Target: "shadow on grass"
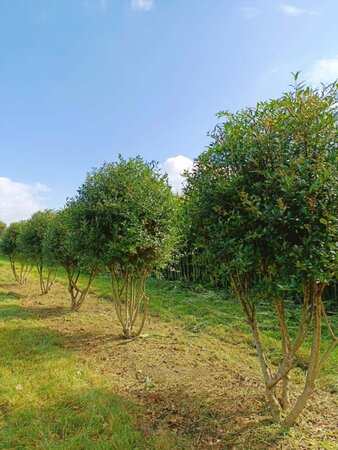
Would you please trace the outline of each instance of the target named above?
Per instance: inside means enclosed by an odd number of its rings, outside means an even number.
[[[16,410],[6,408],[4,421],[0,431],[1,448],[15,449],[26,448],[50,450],[58,449],[71,450],[114,449],[118,450],[143,449],[149,449],[141,432],[137,430],[137,423],[130,418],[137,415],[134,407],[125,399],[119,397],[101,388],[93,388],[76,391],[70,395],[62,392],[57,395],[57,399],[53,398],[41,399],[44,406],[40,407],[27,406]]]
[[[86,331],[74,332],[73,326],[69,331],[65,330],[61,331],[58,331],[58,335],[63,343],[63,347],[68,349],[80,351],[83,350],[95,349],[96,347],[100,347],[104,344],[111,342],[115,342],[119,345],[128,344],[129,342],[133,342],[133,340],[128,340],[121,334],[106,334],[87,332]]]
[[[22,310],[19,306],[15,305],[11,305],[7,306],[0,305],[0,319],[6,321],[14,319],[25,319],[30,317],[30,316],[29,312]]]
[[[1,366],[11,366],[15,368],[20,363],[25,362],[32,364],[38,360],[58,357],[59,358],[63,356],[61,348],[60,349],[61,340],[47,329],[35,327],[31,327],[28,323],[23,326],[14,326],[8,322],[10,326],[0,329],[0,346],[1,350],[0,357],[0,362]]]
[[[7,292],[0,292],[0,302],[5,301],[17,299],[19,299],[22,297],[21,294],[14,291],[9,291]]]
[[[71,313],[70,307],[60,306],[47,307],[43,306],[39,307],[31,306],[27,306],[26,308],[25,306],[25,311],[29,312],[31,314],[36,317],[41,318],[60,317]]]

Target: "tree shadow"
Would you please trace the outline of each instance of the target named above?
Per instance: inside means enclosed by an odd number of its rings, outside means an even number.
[[[128,342],[122,334],[103,334],[90,332],[83,330],[85,329],[75,330],[73,327],[67,331],[68,330],[57,331],[57,335],[59,336],[63,343],[62,347],[76,351],[87,350],[85,351],[92,350],[105,344],[110,342],[123,343]]]
[[[24,310],[28,312],[36,317],[41,318],[45,318],[58,317],[66,315],[71,313],[71,311],[69,307],[61,306],[53,306],[49,307],[43,306],[42,307],[34,306],[28,305],[30,306],[24,306]]]
[[[19,299],[22,297],[20,293],[13,291],[8,291],[6,292],[0,292],[0,302],[3,301],[5,301]]]
[[[0,353],[0,364],[3,366],[11,366],[15,372],[21,365],[23,361],[33,365],[37,361],[41,361],[54,358],[61,358],[64,353],[60,345],[61,341],[59,337],[52,333],[47,329],[43,328],[24,326],[13,326],[10,323],[9,326],[0,329],[0,347],[2,350]]]
[[[144,437],[138,429],[138,425],[135,420],[136,411],[131,402],[112,393],[103,388],[76,389],[70,394],[57,394],[53,397],[40,398],[40,403],[43,407],[38,407],[30,405],[22,408],[14,409],[6,406],[3,411],[4,418],[0,432],[1,448],[13,448],[60,449],[69,450],[81,449],[85,450],[100,449],[117,449],[121,450],[138,449],[150,449]]]
[[[30,314],[22,309],[18,306],[14,305],[7,305],[9,306],[0,305],[0,319],[7,321],[14,319],[26,319],[30,317]]]

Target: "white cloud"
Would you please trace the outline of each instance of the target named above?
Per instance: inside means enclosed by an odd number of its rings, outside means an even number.
[[[169,181],[172,187],[174,193],[181,193],[182,191],[184,179],[183,175],[182,175],[185,170],[191,170],[193,166],[193,161],[190,159],[182,155],[179,155],[175,157],[169,158],[164,162],[162,166],[162,170],[168,174]]]
[[[322,59],[316,61],[313,67],[307,74],[306,79],[311,83],[317,85],[321,83],[328,84],[337,80],[338,80],[338,55],[336,58],[332,58]]]
[[[152,9],[154,5],[154,0],[131,0],[131,8],[135,10],[148,11]]]
[[[289,5],[283,4],[285,5],[281,5],[281,9],[285,14],[293,17],[297,17],[301,15],[305,12],[304,10],[291,5]]]
[[[304,9],[296,7],[292,5],[286,4],[282,4],[284,5],[280,5],[280,8],[283,13],[289,16],[294,17],[299,17],[303,15],[306,15],[319,16],[323,14],[320,11]]]
[[[44,192],[49,191],[47,187],[39,183],[27,184],[12,181],[10,178],[4,177],[0,177],[0,219],[8,224],[20,220],[29,218],[33,213],[43,208],[43,201],[40,195]]]

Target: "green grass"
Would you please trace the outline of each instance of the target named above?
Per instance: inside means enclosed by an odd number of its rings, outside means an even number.
[[[90,449],[144,449],[149,447],[145,439],[137,429],[135,415],[135,407],[128,401],[115,395],[105,384],[103,379],[92,373],[82,365],[74,354],[62,348],[60,339],[41,324],[38,320],[21,310],[16,297],[6,292],[1,292],[0,303],[0,449],[62,449],[67,450]]]

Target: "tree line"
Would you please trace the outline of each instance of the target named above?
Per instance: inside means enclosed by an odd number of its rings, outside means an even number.
[[[63,267],[67,274],[71,307],[75,312],[81,307],[96,275],[104,271],[110,273],[113,303],[125,337],[130,338],[140,335],[145,322],[147,309],[146,279],[152,273],[161,271],[171,278],[176,278],[178,272],[186,278],[233,288],[252,334],[261,368],[268,402],[273,419],[291,427],[306,406],[314,390],[316,378],[337,344],[337,338],[331,325],[323,295],[337,281],[338,263],[338,173],[337,83],[316,89],[299,82],[298,73],[294,75],[294,87],[279,98],[262,102],[234,113],[223,111],[218,116],[220,123],[211,134],[212,143],[195,161],[193,170],[187,174],[183,197],[172,194],[167,178],[155,163],[149,163],[138,157],[107,163],[90,173],[74,198],[69,200],[63,210],[37,212],[29,220],[12,224],[2,232],[0,246],[2,253],[9,258],[15,280],[24,284],[32,265],[36,266],[39,276],[41,293],[46,295],[55,280],[57,267]],[[257,313],[265,304],[272,305],[280,330],[281,355],[278,367],[271,366],[263,346]],[[291,376],[299,349],[311,337],[311,351],[303,391],[291,405]],[[300,317],[297,330],[290,328],[287,318],[289,309],[300,306]],[[331,344],[323,351],[321,341],[323,326],[331,337]],[[85,283],[79,281],[86,274]]]

